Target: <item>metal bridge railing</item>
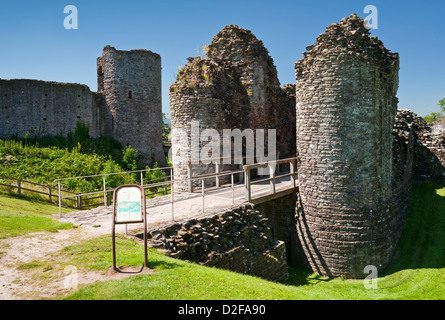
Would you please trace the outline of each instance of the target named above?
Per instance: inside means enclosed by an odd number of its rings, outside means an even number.
[[[141,184],[144,189],[152,188],[161,186],[170,187],[171,192],[169,201],[159,204],[147,205],[147,209],[167,204],[171,204],[171,218],[173,222],[175,218],[175,204],[179,202],[201,197],[202,199],[202,212],[204,215],[206,208],[206,201],[205,196],[231,190],[231,200],[232,207],[235,203],[235,189],[240,187],[245,189],[244,197],[246,202],[252,201],[252,185],[268,181],[270,182],[270,193],[275,195],[277,179],[281,179],[289,176],[291,180],[291,187],[296,188],[296,158],[283,159],[253,164],[244,165],[242,170],[237,170],[211,173],[193,177],[189,177],[182,179],[173,179],[173,168],[169,167],[132,171],[120,173],[103,174],[80,177],[64,178],[54,180],[58,183],[59,195],[58,193],[59,203],[59,214],[62,215],[61,207],[62,199],[73,197],[69,195],[65,196],[61,196],[61,182],[66,180],[95,177],[103,177],[103,190],[83,193],[78,193],[74,196],[80,196],[104,193],[104,202],[107,207],[107,192],[111,192],[115,189],[107,189],[106,182],[106,176],[139,172],[141,173]],[[195,180],[201,181],[201,192],[181,197],[175,198],[174,186],[175,182],[182,181],[189,181],[190,185]],[[143,172],[149,170],[170,170],[170,175],[155,180],[164,179],[169,180],[148,184],[143,184]],[[205,180],[218,178],[229,175],[231,176],[230,183],[223,186],[218,183],[216,187],[209,187],[206,192]],[[269,170],[269,177],[264,179],[251,180],[251,170],[268,166]],[[290,172],[276,176],[276,170],[277,166],[288,163],[290,166]],[[235,175],[244,175],[244,183],[240,184],[235,184]]]
[[[103,200],[106,207],[108,206],[107,192],[113,192],[115,188],[107,188],[106,177],[116,175],[122,175],[134,173],[140,173],[140,183],[145,189],[152,188],[160,186],[167,186],[169,182],[160,182],[149,184],[144,185],[143,176],[144,172],[153,171],[159,170],[170,171],[170,175],[158,178],[157,179],[148,181],[148,182],[153,181],[168,179],[168,178],[173,179],[173,167],[164,167],[162,168],[158,168],[146,169],[131,171],[115,173],[93,175],[74,177],[55,179],[54,182],[57,183],[58,192],[57,197],[58,195],[59,214],[61,217],[62,213],[62,199],[78,198],[84,196],[95,195],[103,193]],[[96,177],[102,177],[102,184],[103,186],[101,190],[85,192],[76,193],[73,195],[62,195],[62,183],[63,181],[80,179],[93,178]]]
[[[291,185],[294,189],[296,186],[296,162],[297,158],[287,158],[289,159],[284,159],[253,164],[245,165],[242,167],[245,172],[245,186],[246,198],[249,203],[252,199],[252,185],[260,183],[270,181],[270,193],[275,195],[276,191],[276,169],[278,165],[289,163],[290,167],[290,171],[288,174],[280,175],[279,178],[290,177],[291,181]],[[260,179],[252,181],[251,176],[251,169],[264,168],[266,166],[269,170],[269,178]]]

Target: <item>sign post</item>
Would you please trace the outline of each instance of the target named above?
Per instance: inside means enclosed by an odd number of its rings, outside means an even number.
[[[143,239],[144,243],[144,268],[148,267],[147,258],[147,233],[146,208],[145,191],[142,186],[134,184],[129,184],[125,185],[121,185],[114,190],[113,197],[113,210],[112,233],[113,268],[115,271],[119,271],[116,266],[115,230],[115,224],[124,224],[143,223],[144,225]]]

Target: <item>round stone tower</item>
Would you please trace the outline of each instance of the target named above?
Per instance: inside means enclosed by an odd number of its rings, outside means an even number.
[[[249,30],[241,28],[236,25],[230,25],[224,27],[213,39],[208,48],[208,56],[222,58],[230,62],[238,71],[240,75],[240,80],[248,95],[250,107],[249,113],[244,114],[249,118],[247,128],[254,129],[276,129],[276,150],[281,158],[295,157],[295,123],[295,101],[294,92],[289,96],[286,86],[281,87],[273,60],[264,44]],[[264,141],[264,154],[267,154],[269,140],[266,131]],[[268,155],[269,161],[272,156]],[[256,161],[265,161],[260,159]]]
[[[224,156],[223,129],[243,128],[246,117],[242,117],[248,110],[247,96],[236,71],[231,65],[219,60],[198,58],[188,58],[188,63],[180,71],[175,82],[170,86],[170,107],[172,132],[171,136],[172,146],[172,159],[174,170],[175,192],[185,192],[189,190],[188,174],[189,166],[189,161],[204,160],[200,163],[196,162],[192,163],[193,176],[215,172],[217,162],[221,172],[239,167],[234,164],[224,164],[228,161],[220,160],[209,160]],[[223,176],[219,179],[221,184],[230,183],[231,176]],[[215,178],[205,179],[205,186],[213,186],[216,182]],[[196,179],[192,183],[193,187],[201,187],[201,181]]]
[[[297,206],[297,228],[306,261],[314,272],[329,277],[342,276],[356,278],[366,277],[365,266],[372,265],[381,270],[389,263],[400,233],[395,228],[399,226],[398,210],[393,207],[392,180],[392,129],[397,107],[397,98],[399,61],[398,54],[389,52],[376,37],[370,37],[363,20],[354,14],[338,23],[328,26],[326,32],[320,35],[314,45],[307,47],[304,57],[295,64],[296,76],[296,128],[298,161],[299,199]]]
[[[102,56],[97,59],[98,91],[103,93],[108,107],[112,116],[112,134],[124,147],[129,145],[138,151],[142,158],[143,163],[151,165],[156,161],[161,168],[167,165],[163,150],[162,137],[162,113],[161,90],[161,56],[148,50],[137,50],[123,51],[107,45],[103,50]]]
[[[278,96],[280,92],[280,85],[274,63],[262,41],[256,38],[252,32],[234,25],[230,25],[223,28],[218,34],[213,37],[213,40],[209,47],[208,57],[220,57],[226,59],[239,70],[241,82],[245,87],[248,94],[251,107],[249,118],[249,126],[251,129],[264,128],[268,125],[274,128],[273,110],[277,104]]]
[[[175,83],[170,88],[170,104],[171,112],[173,164],[177,181],[187,179],[188,160],[199,157],[193,147],[198,145],[197,140],[191,129],[192,120],[199,124],[201,131],[207,129],[226,130],[240,130],[244,136],[242,145],[255,149],[254,156],[243,147],[242,155],[249,154],[248,163],[274,160],[278,152],[281,158],[295,157],[295,90],[291,85],[281,88],[273,61],[263,43],[255,37],[251,31],[231,25],[225,27],[214,37],[206,52],[206,58],[189,58],[189,62],[179,73]],[[193,168],[194,175],[214,172],[214,165],[202,165]],[[233,169],[238,169],[239,162],[233,161]],[[185,186],[178,186],[176,191],[185,191]],[[184,138],[174,134],[185,131]],[[235,141],[231,148],[233,157],[235,146]],[[263,138],[263,144],[256,142]],[[204,146],[206,142],[199,145]]]

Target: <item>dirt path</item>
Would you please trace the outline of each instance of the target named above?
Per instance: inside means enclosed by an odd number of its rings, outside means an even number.
[[[60,231],[54,233],[46,232],[33,233],[23,236],[0,239],[0,300],[6,300],[49,299],[75,291],[75,284],[81,285],[111,279],[117,279],[132,276],[131,272],[137,270],[124,270],[128,273],[118,273],[110,270],[105,274],[98,272],[78,272],[73,266],[58,270],[50,270],[46,273],[45,268],[17,268],[25,264],[37,261],[50,261],[54,264],[58,263],[54,254],[66,246],[80,243],[99,236],[111,233],[110,226],[107,222],[107,214],[96,213],[88,216],[88,211],[82,220],[70,218],[68,213],[63,220],[69,220],[80,227]],[[122,228],[116,232],[125,233],[124,226],[118,226]],[[106,223],[99,226],[98,220]]]
[[[0,239],[0,300],[53,298],[73,291],[75,289],[67,289],[67,280],[72,279],[73,270],[55,270],[41,271],[46,268],[16,268],[28,263],[39,261],[50,261],[57,264],[53,255],[66,246],[79,243],[102,235],[111,234],[112,208],[99,207],[91,210],[64,213],[62,217],[56,215],[52,217],[62,222],[69,222],[75,224],[78,228],[63,230],[53,233],[46,232],[34,233],[23,236]],[[201,211],[203,202],[201,198],[195,198],[175,204],[175,222],[184,221],[197,217],[212,215],[228,207],[232,202],[231,190],[225,193],[207,196],[205,212]],[[148,230],[173,223],[170,197],[169,195],[147,200],[148,205],[158,204],[158,207],[149,209],[147,218]],[[117,273],[113,271],[103,274],[96,272],[81,273],[74,270],[77,283],[81,285],[113,278],[120,278],[130,276],[132,270],[124,270],[130,273]],[[131,224],[129,225],[116,225],[116,233],[127,234],[135,234],[142,231],[142,224]],[[242,198],[236,198],[236,205],[245,202]],[[177,196],[188,198],[188,193]]]

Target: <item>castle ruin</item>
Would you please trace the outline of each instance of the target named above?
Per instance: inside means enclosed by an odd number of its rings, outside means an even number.
[[[190,140],[190,122],[198,120],[203,127],[219,130],[226,128],[277,128],[277,153],[283,158],[296,156],[299,186],[293,216],[274,219],[274,230],[281,230],[282,240],[293,242],[288,247],[299,256],[290,259],[305,265],[314,272],[327,277],[343,276],[353,278],[365,278],[364,268],[369,265],[375,266],[379,272],[390,263],[403,227],[408,208],[411,182],[421,176],[439,178],[445,178],[444,139],[433,133],[427,124],[416,121],[418,117],[410,112],[397,110],[399,56],[385,48],[382,42],[375,37],[371,37],[363,19],[354,14],[328,27],[307,50],[295,65],[296,83],[280,86],[273,61],[261,42],[250,31],[234,26],[227,26],[213,38],[206,57],[189,58],[189,62],[180,72],[170,91],[172,127],[187,130]],[[191,157],[189,149],[173,160],[175,179],[187,180],[187,164]],[[215,172],[214,165],[194,165],[197,174]],[[188,141],[172,138],[174,155],[176,147],[186,150]],[[294,226],[278,226],[283,221]],[[185,183],[179,190],[186,191]]]
[[[106,45],[103,51],[103,55],[97,59],[98,92],[92,92],[87,86],[79,84],[51,82],[25,79],[0,80],[0,103],[2,111],[0,115],[0,137],[22,136],[31,131],[43,135],[64,135],[74,131],[78,122],[86,123],[92,137],[105,136],[113,137],[121,143],[123,147],[130,146],[138,151],[143,163],[151,165],[155,162],[164,167],[166,163],[162,142],[161,65],[160,55],[147,50],[137,50],[123,51]]]
[[[175,83],[170,86],[170,105],[171,113],[173,164],[177,191],[187,191],[188,161],[194,160],[190,148],[190,139],[198,139],[191,134],[191,120],[199,120],[200,130],[215,129],[221,135],[224,129],[238,129],[242,131],[250,128],[255,134],[257,129],[264,129],[264,149],[257,153],[269,158],[277,156],[268,154],[268,129],[276,129],[276,147],[280,158],[295,157],[295,87],[289,83],[281,88],[273,61],[263,43],[254,36],[251,31],[233,25],[225,27],[213,38],[205,58],[188,58],[188,62],[179,72]],[[215,172],[215,162],[208,164],[193,164],[193,171],[197,174]],[[239,168],[236,163],[222,165],[222,171]],[[175,128],[189,133],[186,139],[175,135]],[[262,162],[261,157],[256,157],[255,162]],[[206,142],[200,141],[201,148]],[[202,182],[194,181],[197,186]],[[227,180],[230,176],[221,178]],[[211,185],[211,180],[205,182]]]
[[[320,35],[314,45],[308,47],[303,57],[295,64],[296,78],[297,147],[298,151],[299,197],[297,221],[300,239],[312,270],[326,276],[343,276],[354,277],[363,276],[363,268],[368,265],[375,265],[379,270],[387,265],[391,258],[399,237],[400,226],[403,222],[404,211],[394,206],[392,178],[392,131],[397,109],[397,98],[399,62],[398,54],[389,52],[376,37],[370,37],[362,19],[354,15],[327,27],[326,32]]]
[[[397,109],[399,56],[385,48],[381,41],[371,36],[362,19],[354,14],[328,27],[307,50],[295,65],[296,83],[280,85],[274,63],[263,43],[249,31],[234,25],[226,26],[214,37],[204,57],[188,58],[188,62],[178,73],[176,80],[170,87],[170,100],[175,193],[188,191],[189,162],[193,160],[192,145],[205,146],[208,141],[191,131],[193,121],[199,122],[199,131],[212,130],[220,134],[222,130],[276,129],[276,151],[280,158],[297,157],[299,192],[285,199],[281,198],[263,206],[274,215],[268,222],[273,225],[275,239],[286,241],[287,257],[292,250],[291,262],[305,265],[315,273],[330,277],[364,278],[364,267],[371,265],[382,271],[392,260],[408,209],[411,181],[422,179],[445,179],[445,131],[443,123],[429,124],[409,110]],[[165,165],[161,136],[161,57],[147,50],[120,51],[108,45],[97,60],[98,92],[91,92],[86,85],[27,80],[0,80],[0,136],[23,135],[33,128],[45,134],[64,134],[74,130],[77,121],[87,123],[91,136],[110,136],[138,150],[147,162],[157,161],[161,166]],[[196,175],[215,172],[217,160],[209,163],[193,164]],[[221,171],[239,169],[239,163],[222,163]],[[266,134],[263,152],[266,156],[268,139]],[[177,128],[186,136],[176,134]],[[243,148],[249,147],[245,140]]]

